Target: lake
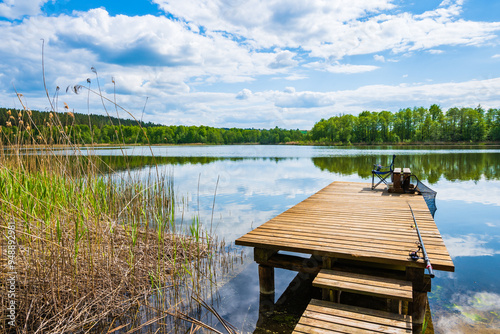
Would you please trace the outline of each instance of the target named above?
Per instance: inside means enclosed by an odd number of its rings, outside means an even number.
[[[159,164],[168,169],[173,177],[176,196],[183,212],[181,225],[199,215],[205,228],[212,230],[243,254],[243,260],[223,279],[213,302],[219,314],[243,332],[253,332],[258,318],[259,296],[257,266],[253,261],[251,249],[234,247],[234,240],[313,194],[334,181],[371,182],[371,171],[373,163],[390,164],[393,154],[397,155],[396,166],[411,167],[413,174],[437,192],[435,220],[456,267],[455,273],[436,272],[429,298],[436,333],[481,332],[500,328],[500,213],[500,149],[496,147],[372,147],[339,147],[235,145],[231,146],[170,146],[140,147],[104,148],[95,151],[113,166],[123,164],[122,153],[126,154],[129,166],[147,172],[153,164],[153,154]],[[276,299],[285,289],[297,273],[276,269]]]

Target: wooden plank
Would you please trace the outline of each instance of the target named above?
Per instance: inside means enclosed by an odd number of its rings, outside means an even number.
[[[400,247],[379,245],[367,242],[360,242],[344,241],[338,238],[330,240],[319,237],[292,236],[292,234],[281,233],[273,234],[264,233],[262,234],[255,230],[250,236],[256,240],[271,241],[281,241],[293,245],[298,244],[307,246],[308,245],[312,245],[323,246],[329,242],[335,243],[335,246],[340,248],[353,250],[354,251],[362,251],[374,253],[405,255],[409,258],[409,254],[411,250],[415,250],[416,247],[412,247],[404,248]],[[432,254],[432,260],[448,260],[449,256],[447,254],[432,252],[429,248],[429,258]]]
[[[328,316],[320,314],[316,314],[310,318],[304,315],[299,321],[299,324],[309,326],[315,328],[319,328],[323,330],[343,331],[347,333],[359,334],[372,333],[386,333],[395,334],[403,332],[400,328],[396,328],[377,324],[365,323],[352,319],[345,319],[340,317]],[[316,333],[313,330],[312,333]]]
[[[399,240],[414,243],[419,240],[416,230],[405,229],[407,230],[394,228],[391,230],[388,228],[373,228],[367,229],[362,226],[354,227],[347,224],[342,226],[332,225],[317,223],[306,225],[297,225],[297,222],[274,222],[262,226],[249,233],[270,231],[274,230],[303,232],[313,233],[317,231],[316,235],[320,235],[322,233],[328,233],[327,236],[342,233],[348,233],[352,235],[357,235],[364,237],[377,236],[378,238],[385,237],[389,240]],[[429,242],[425,244],[440,246],[445,246],[440,235],[426,233],[421,235],[426,237],[429,241]]]
[[[346,282],[330,279],[326,279],[320,278],[316,279],[313,285],[317,287],[361,294],[384,298],[396,299],[401,300],[408,301],[412,301],[412,292],[388,287],[381,287],[367,284],[350,282]]]
[[[363,284],[335,281],[333,280],[319,279],[315,282],[314,286],[321,288],[328,289],[336,290],[353,293],[383,298],[394,299],[406,301],[412,301],[412,292],[408,293],[407,291],[389,288],[379,287]]]
[[[435,270],[454,271],[453,263],[435,223],[421,195],[389,194],[383,191],[371,190],[371,183],[334,182],[318,192],[254,230],[236,240],[236,244],[266,249],[273,251],[284,250],[348,259],[357,259],[371,262],[414,267],[423,267],[423,260],[415,262],[408,257],[409,252],[416,249],[415,243],[418,239],[407,203],[412,205],[422,236]]]
[[[387,298],[395,298],[407,301],[412,301],[412,283],[407,281],[380,277],[349,272],[345,272],[334,270],[322,269],[313,282],[313,285],[321,288],[329,288],[347,292],[351,292]]]
[[[289,242],[283,242],[275,240],[269,241],[259,239],[255,239],[248,236],[246,236],[239,238],[237,244],[242,246],[257,247],[263,247],[280,250],[325,256],[335,258],[340,258],[393,265],[416,267],[425,267],[423,260],[412,261],[408,256],[403,254],[399,255],[385,254],[375,254],[372,252],[360,252],[352,251],[352,249],[341,248],[332,246],[324,247],[312,245],[311,246],[305,245],[290,244]],[[434,270],[454,271],[454,266],[452,260],[437,260],[432,262]]]
[[[375,244],[361,239],[358,241],[346,240],[335,238],[330,241],[335,243],[337,246],[347,248],[354,250],[363,250],[369,252],[376,252],[396,254],[405,254],[409,255],[410,251],[416,250],[415,244],[404,247],[393,245]],[[294,235],[293,233],[259,233],[259,231],[255,231],[251,236],[257,239],[271,240],[285,240],[292,244],[294,243],[323,245],[330,240],[319,236],[306,236],[298,234]],[[437,249],[429,247],[427,250],[429,257],[433,259],[433,260],[440,259],[448,260],[450,255],[446,254],[446,249]]]
[[[411,333],[411,317],[357,307],[332,303],[313,299],[310,303],[294,330],[294,333],[394,333]]]
[[[333,314],[342,313],[344,310],[346,313],[353,312],[357,314],[356,317],[363,319],[369,319],[365,316],[370,316],[374,317],[378,319],[378,321],[383,321],[382,319],[386,319],[384,321],[388,321],[393,320],[405,323],[411,321],[411,316],[393,313],[370,309],[341,304],[333,304],[329,302],[315,299],[311,299],[311,301],[307,307],[313,310],[320,310],[328,314]],[[391,322],[383,322],[388,324]]]
[[[389,288],[400,289],[411,292],[412,288],[412,283],[409,281],[398,279],[369,275],[343,271],[327,269],[322,269],[318,274],[316,278],[327,279],[332,279],[345,282],[357,283]]]
[[[302,233],[305,235],[316,235],[324,233],[328,233],[328,238],[337,238],[357,240],[361,238],[367,242],[378,242],[388,244],[392,244],[404,246],[409,245],[415,247],[416,238],[399,235],[395,238],[393,235],[377,233],[377,232],[372,233],[364,232],[365,231],[358,232],[350,230],[327,227],[315,227],[309,226],[301,227],[297,227],[293,225],[288,226],[283,224],[274,225],[268,224],[265,226],[261,226],[258,231],[269,231],[269,233],[280,233],[284,232],[297,233]],[[441,238],[433,238],[426,246],[426,248],[431,248],[442,249],[445,245]]]
[[[305,258],[297,256],[282,254],[275,254],[265,262],[258,264],[262,264],[273,267],[307,273],[317,274],[321,268],[322,264],[320,260],[317,260],[313,255],[309,258]]]
[[[288,223],[297,228],[302,227],[325,227],[333,229],[338,228],[342,228],[348,230],[365,232],[369,233],[374,232],[390,234],[394,234],[405,235],[413,238],[415,234],[415,230],[410,230],[409,227],[405,229],[397,229],[396,226],[391,228],[382,226],[381,227],[373,226],[364,226],[362,223],[357,226],[348,224],[335,224],[335,225],[328,221],[324,222],[318,220],[316,222],[307,224],[307,222],[297,219],[288,219],[286,220],[278,221],[274,221],[270,222],[263,227],[275,225],[283,225]],[[424,238],[435,238],[442,239],[441,235],[436,231],[422,230],[420,235]],[[418,233],[417,236],[418,239]]]

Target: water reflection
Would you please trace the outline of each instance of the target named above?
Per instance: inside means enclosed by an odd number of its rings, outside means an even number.
[[[442,179],[453,181],[478,181],[484,178],[487,180],[500,179],[500,161],[498,153],[473,152],[475,153],[422,154],[424,155],[397,155],[395,165],[403,167],[411,167],[412,173],[418,176],[422,180],[427,180],[431,185]],[[357,174],[360,178],[367,178],[371,176],[371,167],[374,161],[379,162],[384,165],[389,165],[391,158],[386,155],[378,155],[368,155],[351,157],[347,159],[344,157],[335,157],[325,158],[315,157],[311,159],[318,168],[343,175]],[[367,166],[364,168],[359,168],[363,166]]]
[[[449,236],[444,238],[448,250],[453,258],[469,256],[492,256],[496,254],[500,254],[500,249],[495,249],[492,247],[488,247],[488,244],[494,240],[495,236],[485,235],[478,235],[471,234],[458,237],[453,237]]]
[[[138,155],[123,156],[119,155],[102,155],[111,152],[103,151],[99,152],[103,161],[118,170],[128,168],[140,168],[157,164],[170,164],[175,165],[198,164],[204,165],[220,161],[227,161],[236,162],[246,160],[255,160],[272,161],[277,163],[283,160],[296,160],[306,158],[311,159],[316,167],[321,170],[342,175],[356,175],[362,178],[367,178],[371,176],[371,168],[374,163],[389,164],[392,158],[392,153],[397,154],[396,165],[400,166],[411,167],[413,173],[421,179],[433,184],[442,179],[453,181],[479,181],[483,178],[487,180],[500,180],[500,151],[492,150],[450,150],[437,154],[435,150],[404,151],[404,155],[396,151],[378,151],[370,150],[366,152],[358,149],[325,149],[329,156],[315,156],[316,151],[309,148],[309,156],[304,157],[304,151],[295,156],[281,152],[277,154],[261,154],[255,155],[255,150],[245,146],[239,156],[216,156],[218,150],[212,151],[205,151],[204,155],[198,156],[181,155],[167,156],[163,155],[155,156],[148,155],[144,156]],[[170,148],[172,154],[179,153],[177,148]],[[346,151],[356,153],[349,155],[345,154]],[[226,152],[226,155],[231,155],[235,152]],[[418,154],[410,155],[409,152]],[[195,152],[187,152],[192,155]]]
[[[452,305],[449,313],[438,318],[434,324],[441,333],[492,333],[500,328],[500,315],[497,310],[500,310],[500,294],[482,291],[484,292],[471,292],[463,294],[454,294],[451,299]]]

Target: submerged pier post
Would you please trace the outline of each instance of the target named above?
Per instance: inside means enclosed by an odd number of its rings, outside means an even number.
[[[430,291],[430,280],[426,280],[425,277],[424,268],[407,267],[406,272],[406,276],[407,280],[411,281],[413,285],[413,298],[411,310],[412,320],[412,328],[414,334],[421,334],[422,332],[425,316],[427,304],[427,291]]]
[[[258,268],[259,272],[259,277],[260,293],[266,295],[274,295],[275,291],[274,271],[274,267],[259,264]]]
[[[267,263],[270,257],[277,253],[278,251],[259,248],[254,248],[254,260],[258,263],[259,289],[260,293],[259,304],[259,318],[257,322],[258,327],[274,310],[275,290],[274,267],[267,265],[261,263]]]

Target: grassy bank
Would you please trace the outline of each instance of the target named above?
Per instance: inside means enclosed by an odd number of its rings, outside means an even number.
[[[27,332],[77,332],[109,330],[112,326],[125,325],[129,329],[142,325],[147,321],[142,316],[147,309],[148,320],[161,319],[180,310],[189,310],[189,298],[199,294],[205,281],[213,279],[213,262],[218,245],[212,237],[205,234],[196,217],[183,232],[176,228],[172,180],[167,171],[151,167],[149,173],[127,172],[116,173],[96,156],[79,156],[76,148],[72,155],[56,155],[54,150],[42,155],[29,155],[18,147],[6,152],[0,147],[0,204],[1,256],[0,331],[16,333]],[[136,318],[130,316],[133,309],[136,313]]]

